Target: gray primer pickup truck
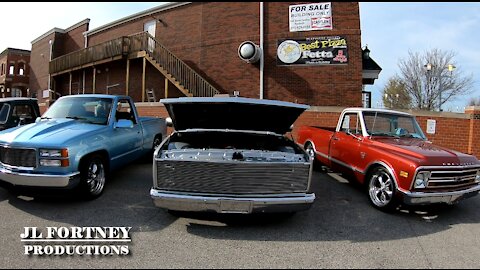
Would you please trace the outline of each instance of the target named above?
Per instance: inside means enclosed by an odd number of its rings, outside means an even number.
[[[312,161],[306,152],[285,135],[297,118],[309,106],[287,102],[236,97],[194,97],[186,98],[162,99],[172,119],[175,130],[157,149],[154,155],[153,171],[153,187],[150,193],[157,207],[180,211],[209,211],[221,213],[283,212],[293,212],[309,209],[316,196],[310,189]]]

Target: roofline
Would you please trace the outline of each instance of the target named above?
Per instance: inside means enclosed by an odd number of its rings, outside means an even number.
[[[100,98],[124,98],[129,96],[122,95],[104,94],[76,94],[74,95],[67,95],[60,97],[63,98],[67,98],[65,97],[74,98],[80,98],[85,97],[89,98],[93,97]]]
[[[345,111],[349,111],[356,112],[358,111],[363,112],[377,112],[386,113],[403,115],[407,115],[412,116],[412,114],[405,112],[393,110],[384,109],[376,108],[371,108],[353,107],[348,107],[350,108],[345,108],[344,112]]]
[[[12,48],[9,47],[7,48],[3,51],[0,54],[0,56],[2,56],[8,53],[8,51],[16,52],[22,54],[26,54],[30,55],[31,53],[31,51],[30,50],[26,50],[22,49]]]
[[[82,25],[90,22],[90,20],[91,19],[87,18],[65,29],[57,28],[58,27],[53,28],[35,39],[30,43],[33,44],[41,40],[51,34],[56,32],[61,33],[66,33]]]
[[[35,100],[39,101],[38,100],[37,98],[27,97],[8,97],[4,98],[0,98],[0,102],[19,101],[34,100]]]
[[[181,6],[192,3],[193,2],[168,2],[166,3],[153,8],[148,9],[144,11],[136,13],[131,15],[117,20],[99,27],[85,32],[83,33],[85,37],[86,36],[92,35],[106,30],[113,27],[126,23],[130,21],[150,15],[156,13]]]

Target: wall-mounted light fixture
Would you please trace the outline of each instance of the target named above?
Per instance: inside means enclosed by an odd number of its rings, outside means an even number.
[[[368,59],[370,58],[369,53],[370,55],[370,50],[369,50],[367,45],[366,45],[362,52],[363,54],[363,59]]]
[[[244,61],[248,63],[253,63],[257,62],[260,58],[262,54],[262,51],[259,46],[254,43],[251,41],[243,41],[238,48],[238,54],[240,58]]]

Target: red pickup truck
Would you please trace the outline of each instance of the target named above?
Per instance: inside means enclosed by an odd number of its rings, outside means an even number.
[[[347,108],[341,113],[336,129],[307,126],[300,127],[298,132],[297,143],[305,149],[315,161],[328,167],[333,171],[345,174],[347,179],[357,181],[365,186],[370,202],[375,208],[385,211],[395,210],[400,204],[421,205],[436,203],[445,203],[452,204],[464,199],[478,194],[480,190],[480,162],[476,157],[433,145],[426,138],[413,115],[406,113],[381,109]]]

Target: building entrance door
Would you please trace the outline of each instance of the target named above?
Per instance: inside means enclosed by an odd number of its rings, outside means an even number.
[[[156,20],[152,20],[144,24],[144,31],[149,33],[153,38],[155,38],[156,24]],[[153,39],[149,38],[148,41],[148,48],[149,52],[153,52],[153,51],[155,47],[155,42]]]

